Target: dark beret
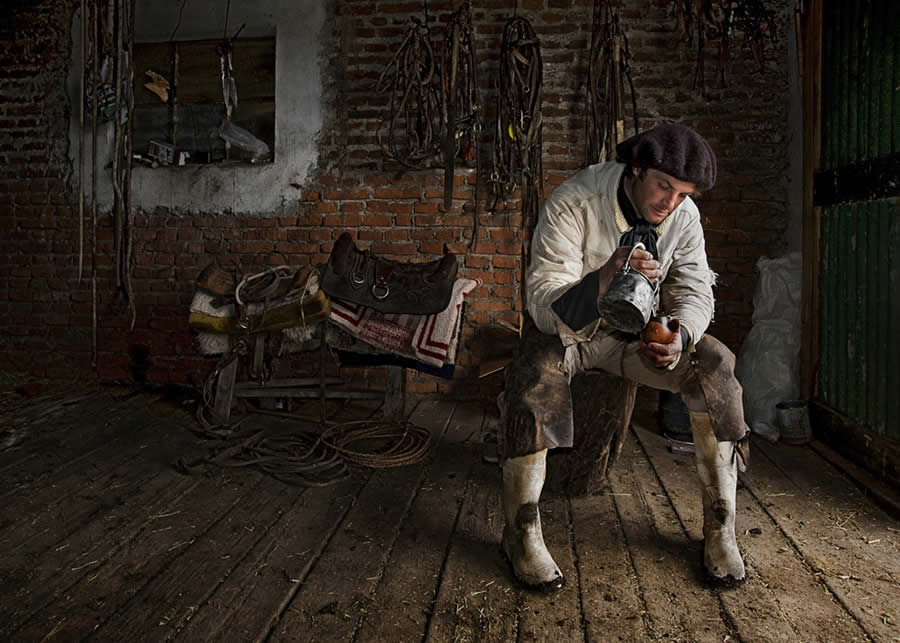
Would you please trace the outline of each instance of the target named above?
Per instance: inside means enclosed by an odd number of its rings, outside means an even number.
[[[715,183],[717,171],[716,157],[706,140],[690,127],[675,123],[666,123],[638,134],[618,144],[616,148],[618,161],[636,166],[657,169],[678,179],[696,184],[699,189],[711,189]]]

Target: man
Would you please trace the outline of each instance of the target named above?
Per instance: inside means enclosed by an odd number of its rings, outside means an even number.
[[[704,334],[712,318],[714,273],[708,267],[699,212],[690,195],[713,186],[716,176],[716,157],[708,144],[696,131],[679,124],[663,124],[618,144],[617,161],[590,166],[557,188],[545,204],[535,230],[526,285],[527,307],[534,325],[524,334],[519,356],[507,369],[501,449],[503,461],[504,549],[520,582],[548,591],[562,587],[565,579],[542,541],[538,503],[545,476],[546,455],[549,448],[573,446],[572,403],[568,386],[572,376],[588,369],[600,369],[644,385],[680,393],[688,407],[703,497],[704,519],[704,564],[711,578],[724,581],[742,581],[746,574],[734,531],[737,466],[744,453],[739,445],[748,435],[741,404],[741,388],[733,374],[734,356],[722,343]],[[615,330],[599,316],[598,302],[638,241],[646,248],[633,250],[629,264],[659,286],[659,308],[681,324],[670,343],[646,343],[637,336]]]

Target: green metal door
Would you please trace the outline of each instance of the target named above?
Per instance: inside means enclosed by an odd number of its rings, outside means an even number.
[[[822,206],[821,234],[820,331],[818,394],[820,401],[888,438],[900,440],[900,199],[900,50],[900,0],[825,0],[823,5],[822,114],[822,171],[816,174],[815,204]]]

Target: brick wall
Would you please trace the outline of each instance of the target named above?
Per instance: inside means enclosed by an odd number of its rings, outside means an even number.
[[[103,379],[145,378],[154,382],[199,382],[211,366],[195,350],[185,321],[195,275],[209,261],[238,262],[246,269],[284,260],[298,266],[322,261],[340,232],[350,229],[362,245],[398,258],[432,258],[445,246],[461,255],[461,275],[481,278],[485,284],[469,298],[465,341],[453,382],[416,374],[409,383],[414,390],[468,395],[497,389],[499,377],[475,381],[476,365],[490,353],[498,325],[517,323],[521,246],[528,241],[529,224],[518,215],[518,195],[491,215],[488,185],[480,184],[479,237],[471,251],[466,248],[472,231],[474,170],[457,170],[452,208],[443,210],[441,171],[400,172],[385,161],[374,136],[387,99],[373,91],[374,82],[404,35],[409,15],[422,16],[422,3],[333,0],[323,36],[322,57],[327,122],[319,137],[320,162],[314,179],[296,203],[270,217],[243,217],[163,211],[138,213],[135,223],[137,325],[129,333],[127,312],[119,310],[112,281],[112,232],[108,217],[99,218],[97,267],[100,316],[97,371]],[[5,348],[1,366],[52,375],[90,373],[91,282],[77,280],[78,216],[73,170],[67,159],[69,106],[65,92],[74,2],[50,0],[20,11],[0,42],[0,190],[3,270],[0,276],[0,323]],[[720,275],[713,332],[736,350],[749,329],[757,257],[780,253],[787,221],[788,105],[786,29],[791,25],[783,1],[772,5],[779,13],[780,40],[763,73],[755,73],[746,52],[737,52],[729,66],[726,88],[716,82],[712,47],[707,65],[707,97],[692,92],[694,49],[677,41],[668,1],[643,0],[619,4],[633,59],[633,72],[642,127],[673,119],[693,125],[710,140],[720,159],[719,182],[700,202],[711,265]],[[544,182],[547,193],[578,169],[583,158],[586,64],[593,2],[589,0],[520,0],[518,12],[530,20],[541,40],[544,63]],[[487,118],[495,95],[497,56],[504,23],[512,15],[509,1],[474,1],[479,84]],[[428,9],[435,39],[439,40],[453,2],[430,0]],[[481,152],[488,155],[491,127],[486,117]],[[359,373],[374,383],[381,375],[375,371]],[[90,277],[90,254],[86,255],[85,276]]]
[[[60,0],[38,3],[19,0],[4,4],[0,35],[0,328],[2,332],[4,366],[37,372],[63,374],[76,363],[89,344],[90,299],[84,299],[84,291],[74,286],[73,270],[79,237],[72,213],[71,178],[73,169],[67,160],[69,112],[64,86],[70,53],[69,28],[72,13],[71,2]],[[67,354],[66,360],[53,356]],[[54,363],[63,367],[55,372]]]

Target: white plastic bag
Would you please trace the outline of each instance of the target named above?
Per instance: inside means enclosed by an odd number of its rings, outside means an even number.
[[[226,119],[221,122],[219,129],[219,135],[227,142],[241,149],[248,151],[252,154],[251,162],[258,162],[268,160],[269,156],[269,148],[267,144],[245,129],[233,124],[232,122]]]
[[[739,353],[735,373],[742,385],[745,417],[752,431],[772,441],[778,441],[779,431],[776,425],[776,406],[779,402],[796,399],[799,393],[799,381],[797,366],[800,346],[802,269],[800,253],[794,252],[777,259],[761,258],[757,263],[760,279],[754,297],[753,325]]]

